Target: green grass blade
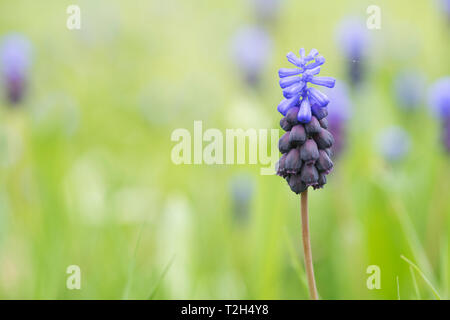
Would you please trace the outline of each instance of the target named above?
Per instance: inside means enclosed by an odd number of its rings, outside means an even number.
[[[397,275],[396,280],[397,292],[397,296],[398,300],[401,300],[400,293],[399,278]]]
[[[168,262],[160,276],[157,280],[154,286],[149,295],[147,300],[152,300],[154,297],[158,289],[160,284],[169,270],[172,265],[175,258],[175,256],[173,256],[171,260]]]
[[[422,278],[427,284],[430,288],[433,293],[438,300],[441,300],[441,297],[438,292],[429,280],[416,264],[415,264],[404,256],[403,255],[399,256],[405,261],[417,272],[421,275]]]
[[[419,289],[417,281],[415,275],[414,270],[411,265],[409,267],[411,275],[412,278],[415,291],[417,300],[421,300],[420,290]]]
[[[139,231],[138,236],[134,250],[133,256],[131,261],[130,264],[127,283],[125,287],[122,299],[126,300],[128,299],[132,281],[134,273],[136,259],[137,255],[137,251],[140,243],[144,227],[146,223],[146,221],[144,221],[141,226]]]
[[[308,287],[308,285],[305,273],[303,268],[296,253],[293,245],[289,238],[287,231],[286,230],[285,235],[287,246],[291,260],[292,266],[293,266],[300,281],[305,289],[306,294],[309,294]]]

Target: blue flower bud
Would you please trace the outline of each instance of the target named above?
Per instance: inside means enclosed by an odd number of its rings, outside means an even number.
[[[308,123],[311,119],[312,116],[311,111],[311,107],[308,99],[305,96],[302,101],[300,105],[300,108],[297,117],[298,121],[302,123]]]

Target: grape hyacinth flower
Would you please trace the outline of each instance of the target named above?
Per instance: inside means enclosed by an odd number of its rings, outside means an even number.
[[[338,27],[336,36],[338,48],[340,49],[348,61],[347,70],[350,81],[353,87],[360,84],[363,79],[364,73],[365,72],[364,59],[367,52],[368,36],[368,32],[364,22],[360,19],[355,17],[351,17],[343,20]]]
[[[27,83],[28,73],[31,61],[31,45],[27,38],[19,34],[11,34],[4,37],[0,49],[0,54],[1,74],[8,101],[13,104],[19,103],[22,99],[24,95]]]
[[[279,70],[279,83],[283,91],[284,100],[278,106],[278,111],[284,116],[279,124],[286,133],[279,139],[279,149],[282,155],[277,165],[277,174],[285,178],[292,191],[297,194],[301,193],[301,209],[303,241],[306,269],[311,299],[318,299],[313,268],[308,223],[307,190],[310,185],[315,189],[323,187],[326,182],[326,175],[332,171],[333,164],[330,158],[331,150],[334,140],[332,134],[327,130],[328,126],[326,117],[328,113],[327,106],[330,101],[326,95],[314,87],[308,87],[308,83],[331,88],[335,86],[335,79],[328,77],[318,77],[320,66],[324,64],[325,60],[315,48],[306,56],[303,47],[300,51],[300,58],[291,52],[287,54],[288,61],[293,64],[296,68],[283,68]]]
[[[326,93],[330,100],[328,107],[328,129],[334,137],[334,142],[331,148],[333,158],[336,159],[341,154],[344,147],[345,147],[346,135],[346,125],[350,117],[352,106],[348,88],[344,82],[338,81],[335,86],[335,88],[327,90]]]
[[[437,81],[430,89],[429,94],[429,104],[437,118],[441,120],[443,130],[442,133],[442,138],[445,149],[450,153],[450,76],[445,76]]]
[[[272,39],[265,29],[257,26],[249,26],[239,29],[232,40],[232,55],[233,61],[247,83],[251,86],[257,86],[260,81],[262,72],[267,64],[272,53]]]
[[[391,127],[387,128],[381,132],[378,138],[378,148],[381,154],[386,161],[390,163],[397,163],[405,158],[406,155],[408,154],[411,147],[411,140],[409,134],[403,128],[396,126]]]
[[[405,111],[417,109],[422,102],[423,98],[423,89],[425,86],[425,78],[421,73],[413,71],[404,71],[398,75],[395,79],[394,84],[394,89],[396,100],[399,106],[405,110]]]

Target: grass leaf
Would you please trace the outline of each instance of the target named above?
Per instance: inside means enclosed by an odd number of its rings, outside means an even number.
[[[441,300],[441,297],[438,292],[429,280],[416,264],[415,264],[407,258],[405,256],[401,255],[400,257],[410,265],[415,271],[419,273],[423,279],[427,284],[430,288],[433,293],[438,300]]]

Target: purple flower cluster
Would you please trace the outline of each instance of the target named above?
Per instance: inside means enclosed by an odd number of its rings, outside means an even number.
[[[328,113],[327,106],[330,101],[326,95],[312,87],[307,88],[307,82],[331,88],[335,86],[335,79],[327,77],[315,77],[320,71],[320,66],[326,61],[314,48],[306,57],[304,49],[300,49],[300,59],[292,52],[287,55],[289,62],[293,63],[297,68],[293,69],[279,69],[280,83],[285,98],[278,106],[278,111],[284,115],[279,124],[286,133],[279,139],[279,150],[283,154],[277,165],[277,174],[286,179],[292,191],[298,194],[304,191],[310,186],[317,188],[323,187],[326,182],[326,175],[330,173],[333,167],[331,156],[331,148],[334,142],[332,134],[327,130],[328,124],[326,117]]]
[[[443,126],[442,137],[444,146],[446,150],[450,152],[450,76],[447,76],[440,79],[430,88],[429,95],[429,104],[432,109],[434,113],[441,121]]]
[[[18,34],[12,34],[4,37],[0,48],[0,55],[1,73],[6,91],[8,100],[12,103],[15,104],[22,100],[26,86],[31,59],[31,45],[27,38]]]
[[[310,123],[313,114],[317,118],[322,118],[327,115],[327,106],[330,101],[327,96],[315,88],[306,86],[308,83],[333,88],[335,84],[335,79],[328,77],[316,77],[320,72],[320,66],[324,64],[325,58],[320,55],[316,49],[312,49],[306,57],[303,47],[300,51],[300,58],[290,51],[287,55],[287,60],[297,68],[283,68],[279,70],[279,82],[280,86],[283,90],[283,95],[285,98],[278,106],[278,111],[285,116],[289,110],[295,107],[299,108],[297,119],[300,123]]]

